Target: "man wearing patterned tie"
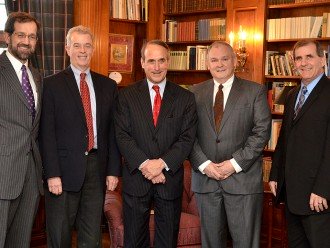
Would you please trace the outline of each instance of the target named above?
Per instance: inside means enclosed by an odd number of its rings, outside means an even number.
[[[40,145],[46,183],[45,198],[47,241],[49,247],[71,247],[71,234],[74,227],[77,229],[78,247],[101,247],[100,234],[100,226],[104,199],[105,187],[109,190],[115,190],[120,172],[120,157],[115,140],[114,131],[113,111],[117,95],[117,87],[115,82],[107,77],[94,72],[90,70],[90,62],[93,52],[93,36],[90,30],[83,26],[75,26],[68,31],[66,42],[66,51],[70,58],[71,65],[66,69],[44,80],[44,93],[40,135]]]
[[[10,14],[5,25],[5,40],[9,49],[0,55],[0,176],[0,247],[30,247],[30,241],[32,228],[39,201],[40,196],[43,192],[42,181],[42,173],[41,160],[37,143],[41,105],[41,99],[42,87],[40,74],[28,63],[29,57],[34,53],[38,37],[37,36],[39,25],[35,18],[24,12],[16,12]]]
[[[277,202],[284,201],[286,208],[289,247],[330,247],[330,211],[329,207],[330,193],[330,102],[330,79],[324,75],[324,68],[326,61],[323,49],[318,41],[310,40],[301,40],[296,43],[293,49],[294,63],[301,77],[301,85],[292,90],[287,97],[285,104],[285,110],[281,129],[276,149],[274,154],[269,184]]]
[[[264,86],[253,82],[241,79],[234,75],[235,66],[237,62],[236,56],[231,46],[224,42],[216,41],[209,47],[207,55],[207,66],[214,78],[193,86],[191,90],[195,95],[198,117],[197,137],[191,153],[189,157],[193,168],[192,179],[192,189],[195,193],[201,220],[202,247],[209,248],[222,248],[227,247],[226,236],[228,227],[235,248],[254,248],[259,247],[262,209],[263,190],[262,173],[262,152],[270,136],[270,126],[271,118],[266,96],[266,90]]]
[[[147,78],[121,90],[120,89],[115,117],[117,143],[124,158],[123,175],[124,248],[137,247],[150,247],[149,232],[149,221],[151,206],[154,205],[155,223],[155,240],[154,247],[176,247],[178,234],[181,208],[181,199],[183,187],[183,168],[182,164],[187,157],[192,147],[195,138],[196,124],[197,120],[195,103],[193,94],[166,79],[166,75],[169,62],[169,50],[167,44],[158,40],[152,40],[143,45],[141,52],[141,63]]]

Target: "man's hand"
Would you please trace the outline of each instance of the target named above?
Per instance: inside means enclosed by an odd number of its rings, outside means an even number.
[[[48,188],[51,193],[57,195],[63,194],[62,193],[62,185],[61,178],[59,177],[51,177],[53,178],[48,178],[47,180],[48,184]]]
[[[146,178],[149,180],[151,180],[162,173],[162,171],[165,167],[163,160],[159,159],[152,159],[154,160],[149,160],[142,165],[140,169],[145,178]]]
[[[311,193],[310,200],[310,202],[309,202],[311,210],[313,211],[315,210],[317,212],[324,211],[322,210],[328,209],[327,199],[324,198],[320,196],[313,193]]]
[[[165,175],[162,173],[152,179],[152,183],[154,184],[158,184],[160,183],[165,184],[166,180]]]
[[[208,164],[203,171],[207,176],[216,180],[220,180],[224,178],[223,177],[219,171],[219,164],[216,164],[212,162]]]
[[[277,182],[275,181],[269,181],[269,186],[272,193],[276,198],[277,185]]]
[[[118,184],[118,177],[114,176],[107,176],[106,178],[106,182],[107,190],[114,191],[116,188]]]
[[[227,178],[232,175],[232,174],[236,172],[235,169],[231,163],[230,160],[226,160],[222,162],[223,163],[218,164],[218,170],[221,175],[221,180],[223,180]]]

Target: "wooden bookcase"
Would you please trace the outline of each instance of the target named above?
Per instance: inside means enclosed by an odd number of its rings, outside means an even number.
[[[175,9],[173,5],[178,4],[178,0],[163,0],[164,10],[163,19],[163,23],[165,23],[165,20],[174,20],[178,22],[196,22],[196,27],[198,21],[204,19],[222,18],[226,18],[227,13],[226,8],[226,0],[222,0],[222,3],[217,5],[220,7],[212,7],[216,5],[212,5],[210,4],[208,8],[202,10],[198,5],[203,1],[196,1],[195,4],[191,5],[188,11],[171,11],[170,2],[172,2],[172,6],[172,10]],[[208,70],[169,70],[167,76],[168,79],[179,84],[188,85],[198,83],[206,80],[210,78],[211,76]],[[172,42],[166,42],[170,47],[171,51],[185,51],[188,46],[204,45],[205,46],[209,45],[215,40],[203,40],[193,39],[191,40],[180,41]],[[181,4],[183,5],[193,1],[184,0]],[[200,30],[196,31],[196,33],[202,31]],[[221,39],[225,41],[225,38]],[[161,38],[165,37],[158,37]]]

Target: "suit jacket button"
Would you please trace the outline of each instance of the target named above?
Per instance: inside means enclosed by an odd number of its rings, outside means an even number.
[[[85,153],[86,157],[88,154],[87,150]]]
[[[216,143],[220,143],[220,140],[218,139],[216,139]]]

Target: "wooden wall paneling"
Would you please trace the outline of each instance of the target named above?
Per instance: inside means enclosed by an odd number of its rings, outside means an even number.
[[[91,61],[91,69],[95,71],[104,75],[108,75],[108,57],[109,47],[108,43],[109,21],[109,16],[110,0],[100,0],[96,1],[92,0],[81,0],[79,1],[74,1],[74,25],[83,25],[89,27],[94,35],[95,38],[94,43],[94,53],[93,57]]]
[[[240,72],[236,74],[243,78],[255,81],[259,83],[263,83],[264,67],[264,63],[263,59],[264,51],[264,42],[266,6],[266,0],[261,1],[255,0],[246,1],[244,0],[227,0],[227,25],[226,36],[229,41],[229,34],[232,30],[236,35],[238,32],[241,24],[243,28],[247,33],[246,47],[249,54],[245,67],[248,69],[248,72]]]
[[[148,20],[147,31],[146,36],[147,40],[157,39],[161,39],[162,29],[163,19],[164,7],[164,3],[166,3],[166,0],[149,0],[149,11]]]

